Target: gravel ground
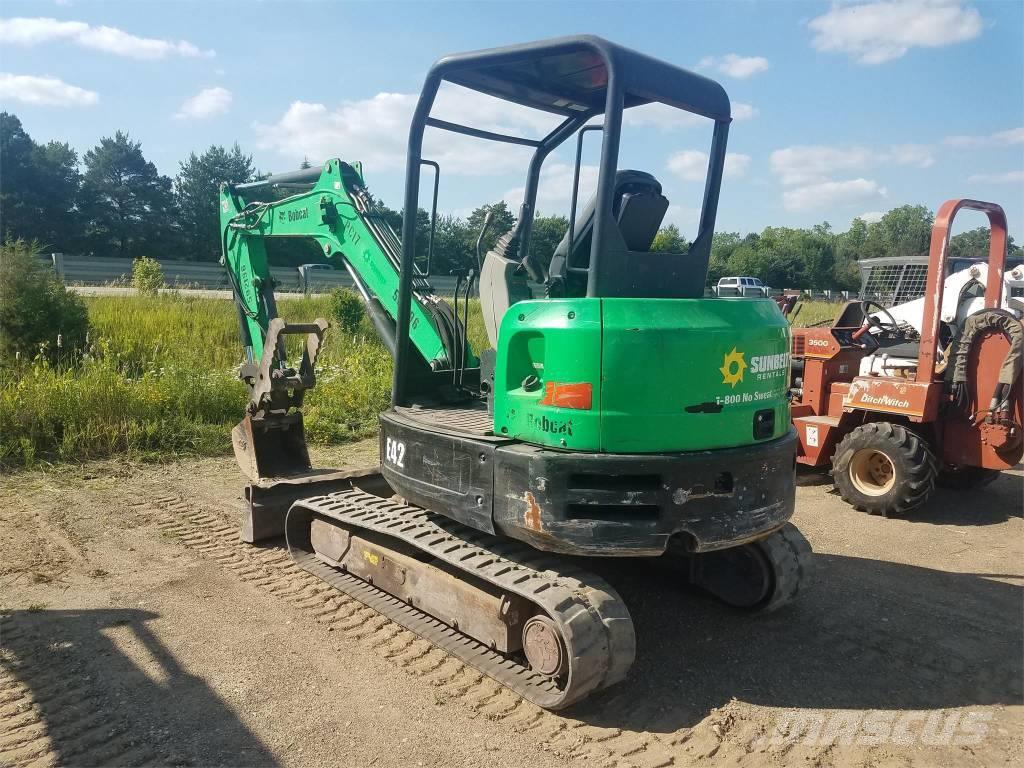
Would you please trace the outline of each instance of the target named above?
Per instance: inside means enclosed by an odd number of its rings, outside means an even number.
[[[795,521],[815,548],[810,581],[794,605],[768,617],[741,614],[674,586],[666,572],[638,562],[599,562],[593,566],[621,592],[633,615],[638,637],[638,659],[627,681],[559,715],[543,712],[347,597],[336,595],[290,565],[280,543],[251,548],[237,542],[240,476],[229,458],[139,466],[115,461],[0,477],[0,765],[451,766],[617,765],[990,766],[1024,761],[1022,682],[1022,596],[1024,549],[1021,471],[1007,473],[982,492],[939,492],[928,508],[907,519],[886,520],[855,512],[836,498],[826,477],[802,476]],[[377,450],[373,441],[319,455],[319,463],[363,462]]]

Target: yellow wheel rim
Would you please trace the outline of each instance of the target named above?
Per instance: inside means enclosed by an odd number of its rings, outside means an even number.
[[[864,495],[874,497],[881,496],[889,492],[895,484],[895,468],[893,462],[884,452],[865,448],[856,452],[852,458],[849,467],[849,473],[850,479],[856,489]]]

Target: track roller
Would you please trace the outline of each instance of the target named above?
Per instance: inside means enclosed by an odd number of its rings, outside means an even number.
[[[297,501],[288,513],[286,533],[289,550],[296,564],[498,681],[518,694],[544,708],[560,709],[624,678],[636,655],[633,625],[622,599],[600,578],[522,544],[484,534],[422,509],[353,489]]]

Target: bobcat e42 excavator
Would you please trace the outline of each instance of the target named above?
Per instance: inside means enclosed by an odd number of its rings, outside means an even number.
[[[252,391],[248,411],[234,433],[236,456],[249,481],[243,535],[248,542],[284,534],[296,563],[543,707],[558,709],[625,678],[635,654],[634,630],[627,608],[611,586],[581,567],[581,557],[661,558],[682,568],[655,569],[658,578],[684,580],[743,610],[772,610],[796,595],[810,548],[793,525],[796,443],[787,408],[790,328],[772,300],[703,298],[730,121],[730,100],[718,83],[595,37],[571,37],[444,57],[429,70],[410,128],[404,211],[418,210],[421,167],[432,167],[436,210],[439,166],[421,155],[426,128],[532,148],[519,220],[490,251],[459,279],[454,308],[434,294],[429,283],[429,247],[425,264],[416,255],[416,216],[405,216],[400,239],[376,210],[359,163],[332,159],[317,167],[222,189],[220,198],[224,261],[234,289],[248,359],[240,373]],[[314,238],[327,258],[347,269],[383,342],[394,356],[392,406],[380,416],[380,469],[359,474],[310,467],[301,414],[303,394],[315,384],[315,365],[327,322],[288,324],[277,316],[265,248],[266,237]],[[710,118],[714,128],[698,236],[687,254],[648,251],[668,205],[654,176],[616,168],[624,110],[655,103]],[[556,115],[558,125],[539,141],[496,133],[430,116],[443,82]],[[575,135],[577,147],[570,227],[547,267],[529,251],[540,174],[546,157]],[[601,134],[598,191],[577,215],[581,146],[587,132]],[[492,350],[477,352],[466,341],[468,297],[476,279]],[[289,361],[284,338],[291,333],[306,337],[301,359]],[[254,200],[270,185],[291,194],[274,202]]]

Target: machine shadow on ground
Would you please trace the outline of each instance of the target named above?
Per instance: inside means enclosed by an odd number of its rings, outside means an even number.
[[[1024,505],[1022,501],[1022,480],[1020,476],[1004,473],[989,485],[973,490],[960,490],[938,489],[927,505],[907,516],[909,521],[941,525],[957,525],[961,526],[990,525],[1006,522],[1012,518],[1024,518]]]
[[[1024,620],[1020,608],[1024,590],[1024,571],[1006,574],[959,573],[834,554],[815,553],[804,589],[795,603],[767,616],[734,611],[672,582],[672,572],[641,561],[588,560],[587,566],[605,577],[621,593],[633,616],[638,641],[637,660],[628,679],[620,686],[579,705],[570,714],[597,725],[666,733],[696,724],[734,697],[753,704],[785,708],[924,710],[958,707],[1020,704],[1023,697]],[[927,525],[989,525],[1021,516],[1021,477],[1007,474],[979,492],[941,490],[911,521]]]
[[[633,617],[638,641],[637,660],[626,682],[573,708],[571,715],[598,726],[667,733],[696,724],[734,697],[745,702],[778,708],[919,710],[1021,703],[1022,645],[1021,587],[973,574],[954,573],[839,555],[813,555],[810,587],[791,605],[765,616],[742,613],[666,582],[670,574],[639,563],[593,564],[624,597]]]
[[[127,750],[147,749],[161,764],[274,766],[278,764],[270,752],[203,680],[189,673],[146,625],[159,614],[136,609],[13,611],[0,621],[0,667],[26,686],[38,711],[58,765],[117,764]]]

